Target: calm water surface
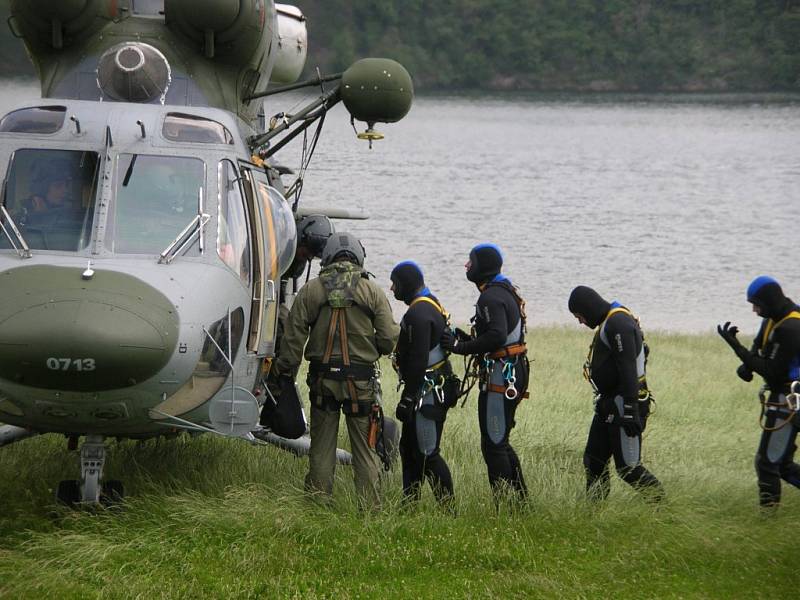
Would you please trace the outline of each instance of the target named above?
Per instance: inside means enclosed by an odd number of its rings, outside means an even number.
[[[331,205],[360,209],[370,214],[369,221],[336,223],[360,236],[367,249],[367,265],[388,292],[390,268],[401,259],[414,259],[423,266],[428,284],[460,323],[468,320],[478,292],[464,277],[463,265],[473,244],[489,240],[498,243],[506,253],[506,272],[527,297],[529,324],[575,323],[565,306],[570,289],[579,283],[594,287],[607,298],[623,302],[638,313],[645,328],[692,332],[709,331],[718,321],[733,320],[745,331],[755,331],[758,322],[745,300],[744,290],[753,277],[766,272],[782,282],[787,293],[800,302],[800,115],[800,99],[658,97],[585,99],[512,96],[445,96],[417,98],[409,115],[401,123],[377,127],[387,136],[371,150],[356,138],[341,105],[328,116],[320,143],[306,176],[303,201],[310,206]],[[0,109],[7,110],[19,99],[37,97],[39,87],[16,82],[0,87]],[[282,165],[298,168],[301,144],[293,142],[278,156]],[[294,105],[300,98],[292,95],[284,104],[270,98],[268,115]],[[404,308],[395,302],[398,317]]]

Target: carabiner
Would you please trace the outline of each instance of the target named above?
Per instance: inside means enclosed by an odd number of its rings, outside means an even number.
[[[794,392],[787,395],[786,398],[787,407],[790,412],[795,413],[800,412],[800,393]]]
[[[505,393],[504,395],[506,399],[510,400],[514,400],[518,395],[518,393],[516,389],[513,384],[514,383],[510,383],[508,387],[506,388]]]

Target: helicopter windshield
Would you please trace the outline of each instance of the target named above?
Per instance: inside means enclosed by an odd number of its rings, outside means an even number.
[[[68,251],[75,252],[87,247],[90,237],[93,200],[96,192],[99,157],[95,152],[43,149],[20,149],[14,153],[4,185],[2,203],[19,229],[20,233],[31,249]],[[4,236],[0,238],[0,248],[11,248],[9,239]]]
[[[107,242],[113,252],[127,254],[159,254],[172,243],[198,213],[198,195],[204,186],[204,162],[199,159],[183,157],[122,154],[118,158],[116,182],[116,198],[113,211],[113,226],[111,237]],[[199,244],[195,242],[185,254],[199,256]]]

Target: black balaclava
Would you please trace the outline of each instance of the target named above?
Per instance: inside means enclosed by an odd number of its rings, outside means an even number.
[[[762,309],[762,316],[770,319],[777,320],[781,319],[789,312],[794,309],[794,305],[792,301],[784,296],[782,289],[776,280],[768,276],[759,276],[751,282],[747,290],[747,301],[758,306]]]
[[[424,287],[424,281],[423,274],[420,267],[414,261],[404,261],[397,264],[393,269],[391,273],[390,278],[394,286],[394,297],[398,300],[402,301],[408,304],[413,300],[419,290]]]
[[[586,286],[578,286],[571,291],[568,303],[568,307],[571,313],[583,316],[589,327],[594,328],[598,326],[604,319],[611,309],[611,304],[605,300],[594,290]]]
[[[502,253],[497,245],[489,243],[484,243],[473,247],[469,254],[470,266],[466,273],[466,278],[477,285],[480,285],[487,282],[500,273],[502,268],[503,260]]]

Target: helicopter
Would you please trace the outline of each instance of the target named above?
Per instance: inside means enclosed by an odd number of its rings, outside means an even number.
[[[278,311],[297,243],[296,220],[309,212],[298,204],[304,183],[301,175],[286,187],[282,178],[293,173],[275,162],[274,153],[316,124],[312,149],[327,112],[341,100],[354,121],[368,124],[359,137],[371,143],[381,137],[374,124],[399,122],[409,110],[413,99],[412,79],[403,66],[391,59],[363,58],[340,73],[298,81],[308,57],[306,19],[297,7],[261,0],[12,0],[9,27],[24,43],[40,78],[42,97],[15,108],[0,119],[0,423],[0,446],[42,433],[64,433],[70,450],[80,449],[81,479],[60,481],[55,497],[68,505],[113,501],[124,496],[122,482],[103,478],[107,438],[142,439],[191,431],[252,440],[258,424],[265,367],[275,354]],[[280,111],[267,120],[264,97],[307,87],[319,87],[320,95],[292,113]],[[336,206],[326,211],[330,217],[360,217]]]

